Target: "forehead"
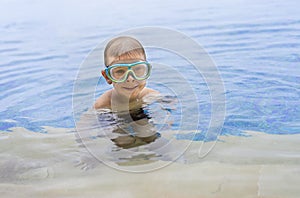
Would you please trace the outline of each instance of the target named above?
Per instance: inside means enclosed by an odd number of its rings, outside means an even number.
[[[145,61],[145,60],[144,56],[139,56],[135,57],[109,57],[108,60],[109,65],[123,63],[133,63],[139,61]]]

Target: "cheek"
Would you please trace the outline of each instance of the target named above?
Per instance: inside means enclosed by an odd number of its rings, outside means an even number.
[[[145,81],[140,81],[139,84],[140,87],[145,87],[146,85],[146,81],[144,80]]]
[[[115,89],[117,90],[120,89],[120,84],[118,83],[113,83],[114,90]]]
[[[144,82],[142,83],[141,84],[140,82],[139,87],[140,92],[146,85],[146,83]]]

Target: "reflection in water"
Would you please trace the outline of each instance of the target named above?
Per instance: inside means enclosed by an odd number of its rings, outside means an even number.
[[[173,121],[176,116],[177,98],[172,96],[161,96],[157,98],[144,101],[141,107],[129,111],[115,112],[109,109],[103,109],[97,110],[91,109],[83,114],[77,125],[77,141],[81,143],[81,146],[87,147],[88,150],[97,158],[113,161],[120,165],[147,163],[158,159],[163,160],[168,160],[172,159],[168,156],[172,151],[170,142],[174,136],[164,131],[171,131]]]
[[[153,123],[150,122],[151,117],[145,112],[143,108],[131,110],[127,113],[122,112],[117,114],[118,120],[116,121],[116,125],[112,132],[118,136],[115,138],[111,139],[116,145],[125,149],[143,145],[153,142],[161,135],[155,131],[156,129]]]

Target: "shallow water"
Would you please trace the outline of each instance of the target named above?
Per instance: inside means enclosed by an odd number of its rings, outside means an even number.
[[[197,154],[201,143],[197,141],[193,142],[179,161],[166,165],[166,161],[154,161],[146,157],[138,156],[134,157],[129,161],[106,165],[95,158],[84,148],[77,146],[73,132],[69,133],[64,129],[47,127],[48,134],[36,133],[20,128],[15,128],[12,133],[1,133],[0,143],[1,153],[0,169],[1,179],[0,187],[3,197],[83,197],[90,196],[113,197],[138,197],[142,196],[149,197],[165,195],[179,197],[185,196],[192,197],[230,197],[234,196],[245,197],[298,197],[299,193],[300,171],[299,166],[300,160],[299,135],[286,135],[282,136],[266,134],[260,132],[244,131],[252,137],[223,136],[214,149],[204,158],[199,158]],[[157,168],[159,165],[163,168],[141,174],[124,172],[119,170],[141,171],[146,168]],[[98,142],[98,148],[105,149],[107,146],[107,142]],[[121,169],[118,170],[112,169],[115,165]]]
[[[146,192],[149,196],[165,194],[174,197],[298,197],[300,180],[299,160],[300,106],[300,18],[298,1],[247,1],[225,0],[220,3],[203,1],[173,2],[169,1],[133,2],[92,1],[88,5],[78,1],[42,1],[26,0],[21,3],[17,1],[3,1],[0,8],[0,92],[0,129],[1,133],[0,190],[6,197],[26,197],[30,196],[67,197],[97,196],[110,197],[132,197],[139,196]],[[171,75],[160,71],[159,64],[170,65],[186,79],[195,95],[190,97],[185,87],[178,86],[178,92],[185,96],[186,103],[179,103],[173,114],[175,121],[170,130],[165,132],[165,138],[172,139],[171,149],[167,147],[158,156],[143,147],[133,153],[119,153],[109,157],[115,146],[109,139],[94,139],[101,149],[96,151],[109,162],[111,167],[127,170],[141,170],[161,167],[165,168],[145,174],[132,174],[116,171],[102,164],[97,157],[91,155],[76,139],[74,131],[76,117],[87,111],[91,104],[83,99],[73,116],[72,96],[84,98],[88,93],[84,92],[74,94],[73,89],[80,65],[94,48],[105,40],[125,30],[143,26],[156,26],[174,29],[183,33],[195,40],[208,52],[218,68],[226,89],[226,115],[222,134],[213,150],[203,158],[198,158],[199,148],[206,137],[201,133],[192,133],[194,129],[205,133],[208,129],[211,113],[210,91],[205,81],[195,70],[191,70],[188,62],[175,54],[167,51],[150,47],[146,48],[149,61],[154,64],[153,75],[149,80],[148,86],[170,95],[175,95],[171,88],[176,82],[177,74]],[[198,129],[193,128],[194,122],[184,126],[183,130],[179,131],[180,109],[188,109],[191,121],[198,118],[194,115],[199,112]],[[102,78],[87,75],[83,84],[89,88],[91,79],[97,81],[95,98],[110,88]],[[184,148],[192,143],[191,148],[175,163],[169,164],[177,154],[175,148]],[[159,109],[154,117],[157,125],[163,119]],[[148,186],[154,186],[158,191],[150,191]],[[164,79],[164,84],[157,83],[156,79]],[[203,144],[215,143],[210,141]]]

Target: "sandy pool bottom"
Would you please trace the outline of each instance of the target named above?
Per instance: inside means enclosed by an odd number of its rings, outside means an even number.
[[[4,132],[0,133],[0,191],[1,197],[138,197],[206,197],[223,198],[242,197],[295,198],[300,197],[300,135],[271,135],[258,132],[248,131],[249,137],[222,136],[213,149],[203,158],[198,158],[198,153],[201,142],[193,142],[185,154],[185,163],[175,162],[165,167],[147,173],[130,173],[113,169],[101,163],[93,162],[89,165],[86,161],[82,163],[82,153],[75,141],[74,134],[66,133],[66,129],[55,129],[47,127],[48,134],[34,133],[21,128],[14,128],[11,133]]]

